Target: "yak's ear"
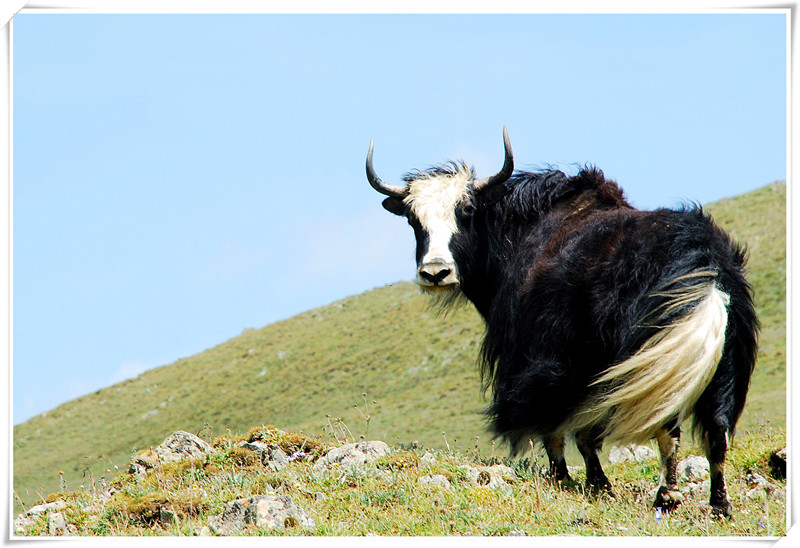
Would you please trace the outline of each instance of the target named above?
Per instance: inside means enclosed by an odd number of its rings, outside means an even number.
[[[406,206],[402,199],[394,197],[387,197],[382,203],[383,207],[388,211],[396,215],[403,216],[405,215]]]
[[[506,191],[506,187],[505,184],[498,184],[490,187],[486,189],[482,192],[482,196],[489,204],[494,203],[500,200],[504,195]]]

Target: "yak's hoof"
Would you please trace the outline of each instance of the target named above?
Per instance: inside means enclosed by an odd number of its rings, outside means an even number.
[[[720,503],[711,505],[711,509],[712,515],[716,517],[723,518],[731,519],[733,514],[733,508],[728,500],[725,500]]]
[[[711,516],[720,519],[731,519],[733,515],[733,508],[729,501],[726,500],[719,503],[709,503],[708,505],[704,504],[699,507],[704,511],[710,513]]]
[[[612,498],[617,498],[613,492],[612,485],[607,480],[603,481],[593,482],[589,482],[588,479],[585,483],[585,488],[587,492],[595,496],[606,495]]]
[[[559,474],[551,473],[546,476],[548,480],[552,485],[557,485],[563,483],[567,484],[572,482],[571,476],[567,473]]]
[[[665,486],[661,486],[658,490],[652,507],[661,507],[663,510],[668,512],[673,510],[684,501],[684,495],[678,491],[669,489]]]

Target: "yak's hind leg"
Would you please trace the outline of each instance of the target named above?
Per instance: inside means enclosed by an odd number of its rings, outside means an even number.
[[[681,503],[684,499],[677,486],[677,454],[680,437],[680,427],[675,419],[667,426],[659,431],[656,436],[660,452],[661,464],[661,476],[659,486],[653,506],[662,508],[667,511],[671,511]]]
[[[714,513],[728,518],[732,516],[732,506],[728,499],[723,470],[728,444],[728,436],[727,429],[721,426],[707,430],[704,436],[704,443],[706,455],[709,462],[710,474],[710,504]]]
[[[576,433],[575,438],[576,444],[585,462],[586,468],[586,484],[588,489],[593,492],[605,492],[613,497],[612,487],[603,470],[599,459],[598,454],[602,447],[602,427],[595,427],[582,430]]]
[[[563,481],[569,481],[571,480],[567,467],[564,455],[565,451],[565,438],[563,434],[551,436],[543,440],[549,461],[549,473],[551,480],[556,482]]]

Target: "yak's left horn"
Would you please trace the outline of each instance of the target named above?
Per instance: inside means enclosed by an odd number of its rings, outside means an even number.
[[[369,183],[376,191],[388,196],[402,199],[408,194],[408,187],[388,184],[382,181],[377,175],[373,166],[373,142],[371,141],[366,161],[366,172]]]
[[[489,177],[476,180],[473,184],[473,188],[476,190],[480,190],[488,188],[494,185],[502,183],[509,179],[513,172],[514,168],[513,154],[508,135],[507,129],[504,125],[503,135],[504,139],[505,159],[501,171]]]

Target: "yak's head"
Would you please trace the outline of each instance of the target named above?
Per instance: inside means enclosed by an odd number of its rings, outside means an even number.
[[[452,163],[445,167],[438,167],[422,172],[413,172],[405,177],[406,186],[387,184],[378,177],[373,167],[373,146],[371,142],[366,162],[367,178],[374,189],[388,197],[383,202],[383,207],[390,212],[405,217],[414,230],[416,239],[417,283],[427,292],[439,292],[457,289],[460,283],[459,272],[451,251],[451,241],[475,211],[477,204],[493,200],[492,196],[513,173],[513,156],[507,132],[504,127],[505,160],[501,171],[490,177],[475,180],[472,169],[461,163]]]

